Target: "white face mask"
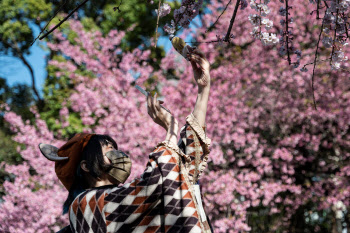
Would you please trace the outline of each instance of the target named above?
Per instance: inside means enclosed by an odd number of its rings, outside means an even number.
[[[124,152],[117,150],[110,150],[112,151],[108,151],[105,155],[111,160],[112,169],[107,173],[110,175],[114,178],[121,183],[125,182],[129,176],[131,172],[132,163],[128,155],[127,156]]]

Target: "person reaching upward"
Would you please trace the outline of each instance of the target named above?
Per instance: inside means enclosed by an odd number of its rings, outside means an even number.
[[[154,151],[150,153],[148,162],[142,175],[129,183],[124,183],[130,174],[132,167],[131,157],[118,149],[117,143],[108,135],[89,134],[83,133],[77,134],[59,149],[46,144],[39,144],[41,152],[49,159],[55,161],[55,171],[59,179],[70,193],[64,205],[64,211],[69,213],[70,226],[65,228],[60,232],[77,232],[81,233],[98,232],[177,232],[185,233],[212,232],[208,219],[204,211],[199,188],[198,181],[206,165],[210,150],[210,140],[206,134],[205,121],[210,88],[209,63],[202,52],[196,49],[191,49],[188,58],[192,66],[195,80],[198,86],[198,93],[196,102],[192,113],[187,117],[185,126],[181,128],[179,142],[177,137],[179,129],[178,120],[169,112],[163,109],[155,96],[147,95],[147,112],[154,122],[164,128],[166,135],[164,140],[156,145]]]

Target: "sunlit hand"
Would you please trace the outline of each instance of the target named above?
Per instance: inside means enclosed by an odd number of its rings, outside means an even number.
[[[147,98],[147,108],[149,116],[150,116],[155,123],[161,126],[167,131],[172,125],[177,124],[177,120],[167,111],[160,106],[160,104],[164,102],[162,101],[158,101],[157,98],[157,93],[156,93],[153,98],[150,93]]]
[[[210,69],[210,65],[204,54],[202,52],[195,48],[191,48],[190,47],[189,52],[187,55],[191,63],[193,70],[194,78],[200,90],[206,87],[210,86],[210,72],[209,74]]]

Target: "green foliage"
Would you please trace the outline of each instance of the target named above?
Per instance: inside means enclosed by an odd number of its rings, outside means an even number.
[[[11,110],[22,117],[25,120],[29,120],[31,121],[34,117],[30,110],[30,107],[34,104],[34,100],[31,88],[28,85],[24,84],[16,84],[10,88],[7,84],[5,79],[1,78],[0,79],[0,104],[5,103],[7,103]],[[2,120],[0,126],[0,127],[4,127],[4,124]]]
[[[23,160],[21,156],[17,151],[16,149],[19,144],[15,142],[11,139],[11,135],[9,135],[7,130],[3,128],[0,128],[0,138],[1,136],[0,145],[0,164],[2,161],[6,161],[6,163],[11,164],[17,164],[21,162]]]
[[[0,45],[0,51],[13,56],[17,57],[24,54],[29,54],[29,49],[34,37],[30,24],[35,24],[39,25],[40,20],[47,20],[50,15],[50,12],[52,7],[51,3],[43,0],[2,0],[0,3],[0,36],[1,40]]]
[[[23,160],[21,156],[17,151],[16,149],[19,145],[18,143],[14,142],[11,138],[11,136],[7,130],[1,127],[0,130],[0,139],[1,137],[0,144],[0,164],[4,161],[8,164],[18,164],[22,162]],[[12,178],[11,175],[6,172],[5,171],[3,166],[0,166],[0,187],[1,187],[5,180],[9,180]],[[0,198],[5,194],[2,188],[0,188]]]
[[[0,78],[0,104],[7,103],[13,110],[15,112],[20,115],[25,119],[29,120],[33,118],[33,114],[31,113],[29,109],[33,101],[33,100],[30,88],[26,85],[18,84],[13,87],[8,86],[5,79]],[[4,122],[2,115],[0,113],[0,164],[4,161],[8,164],[17,164],[24,160],[17,151],[17,147],[20,145],[11,139],[12,135],[10,130]],[[4,180],[9,178],[8,174],[7,174],[0,165],[0,184],[4,183]],[[0,188],[0,197],[2,194]]]

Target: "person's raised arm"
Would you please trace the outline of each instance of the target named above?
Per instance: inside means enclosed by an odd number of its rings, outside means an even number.
[[[210,87],[210,65],[204,54],[197,49],[192,49],[188,55],[190,61],[193,69],[194,78],[198,86],[198,93],[196,103],[194,109],[192,113],[202,127],[205,126],[205,122],[207,109],[207,105],[209,97]]]

